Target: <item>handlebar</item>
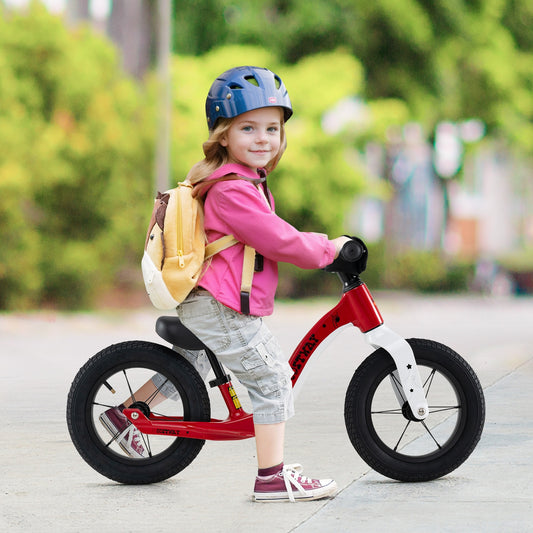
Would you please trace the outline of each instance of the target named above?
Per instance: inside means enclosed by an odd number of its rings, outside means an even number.
[[[339,253],[338,257],[329,265],[325,267],[324,271],[357,277],[365,270],[368,257],[368,250],[364,242],[360,239],[356,237],[350,237],[351,240],[345,243]]]
[[[350,262],[354,262],[360,259],[365,252],[365,246],[355,240],[351,240],[343,245],[342,249],[340,251],[339,256],[345,261]]]

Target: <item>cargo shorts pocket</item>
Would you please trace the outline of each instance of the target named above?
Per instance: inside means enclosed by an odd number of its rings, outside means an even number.
[[[272,336],[270,339],[259,342],[241,359],[241,363],[246,371],[252,378],[263,395],[271,395],[289,386],[292,371],[288,363],[283,360],[283,356],[277,340]]]

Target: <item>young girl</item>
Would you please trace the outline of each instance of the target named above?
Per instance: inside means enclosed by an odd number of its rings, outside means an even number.
[[[248,390],[253,410],[258,467],[253,496],[256,501],[287,501],[312,500],[334,495],[337,483],[330,479],[314,479],[300,475],[300,465],[283,465],[285,423],[294,413],[291,377],[292,371],[277,342],[261,318],[272,313],[278,277],[278,262],[285,261],[307,269],[321,268],[333,262],[347,238],[328,239],[327,235],[300,232],[275,214],[273,197],[266,185],[266,177],[276,166],[286,147],[284,124],[292,114],[290,99],[280,78],[267,69],[246,66],[230,69],[219,76],[212,85],[206,101],[206,113],[210,136],[203,146],[205,158],[192,168],[187,178],[195,187],[195,193],[204,199],[205,231],[209,242],[231,233],[240,243],[215,255],[200,281],[199,285],[177,309],[180,320],[212,350],[221,362]],[[256,250],[256,267],[250,294],[240,294],[245,243]],[[206,377],[210,367],[204,354],[179,350]],[[105,412],[102,420],[109,430],[120,430],[119,410]],[[142,444],[135,433],[130,432],[129,451],[143,456]],[[148,388],[158,387],[160,400],[172,396],[173,391],[164,391],[155,375]]]

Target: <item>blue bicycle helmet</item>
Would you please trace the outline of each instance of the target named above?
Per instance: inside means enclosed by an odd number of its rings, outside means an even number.
[[[210,130],[214,129],[219,118],[232,118],[249,111],[261,108],[277,106],[283,108],[285,122],[292,116],[292,106],[286,89],[281,79],[268,69],[250,66],[234,67],[220,75],[211,86],[206,102],[206,113],[208,126]]]

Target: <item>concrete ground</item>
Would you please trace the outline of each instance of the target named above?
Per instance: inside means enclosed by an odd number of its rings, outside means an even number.
[[[343,408],[345,389],[356,367],[371,351],[357,329],[344,329],[314,365],[296,404],[297,414],[287,425],[286,461],[303,463],[305,475],[335,478],[341,492],[332,500],[291,504],[256,504],[250,500],[256,468],[254,441],[208,442],[196,460],[180,474],[155,486],[124,486],[105,479],[83,462],[70,441],[65,420],[66,397],[74,375],[87,359],[106,345],[128,339],[158,340],[153,328],[158,312],[151,309],[85,314],[33,313],[0,315],[0,399],[4,419],[0,432],[0,532],[125,532],[158,531],[223,532],[419,532],[428,530],[458,532],[533,532],[533,419],[528,408],[533,396],[533,298],[490,299],[460,296],[416,296],[404,294],[376,294],[376,301],[389,327],[406,337],[430,338],[448,344],[466,358],[478,374],[486,393],[487,419],[481,442],[467,462],[448,476],[429,483],[407,484],[391,481],[370,470],[353,449],[344,429]],[[332,302],[281,303],[268,321],[288,354],[317,319],[325,313]],[[247,406],[246,394],[237,386],[242,403]],[[214,416],[221,406],[215,403]]]

